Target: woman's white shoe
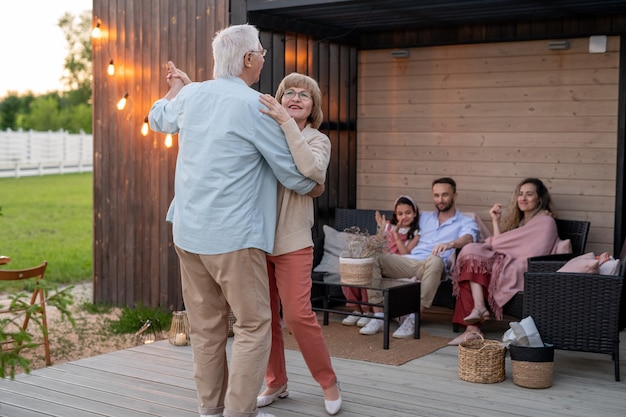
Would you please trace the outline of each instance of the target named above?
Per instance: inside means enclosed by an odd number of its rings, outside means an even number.
[[[338,380],[336,383],[337,389],[339,391],[339,395],[338,399],[334,400],[324,400],[325,404],[325,408],[326,412],[330,415],[336,415],[340,410],[342,405],[342,401],[341,390]]]
[[[276,398],[286,398],[289,394],[287,383],[281,387],[274,393],[269,395],[261,395],[257,396],[257,407],[262,407],[267,406],[273,403]]]
[[[338,400],[325,400],[325,406],[326,412],[330,415],[335,415],[340,411],[342,404],[342,398],[340,393]]]

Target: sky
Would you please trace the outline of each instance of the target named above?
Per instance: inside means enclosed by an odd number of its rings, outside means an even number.
[[[67,49],[62,30],[58,26],[58,22],[62,15],[68,12],[78,16],[83,10],[92,10],[92,0],[0,0],[0,49],[4,62],[0,74],[0,99],[6,96],[7,91],[14,91],[18,93],[24,93],[30,90],[37,94],[62,89],[61,78],[63,74],[63,65],[64,59],[67,55]]]

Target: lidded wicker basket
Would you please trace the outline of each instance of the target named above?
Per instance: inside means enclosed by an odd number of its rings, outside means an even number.
[[[505,358],[506,348],[501,342],[493,340],[485,340],[482,334],[473,332],[481,337],[479,339],[467,340],[459,344],[458,359],[458,374],[460,379],[470,382],[483,383],[494,383],[503,381],[505,378]]]

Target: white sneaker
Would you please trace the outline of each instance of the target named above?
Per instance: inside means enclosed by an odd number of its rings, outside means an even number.
[[[360,314],[358,311],[353,311],[352,314],[343,319],[341,323],[343,325],[349,326],[353,326],[357,324],[357,322],[361,319]]]
[[[395,338],[409,338],[414,336],[415,328],[415,322],[414,315],[412,314],[405,319],[400,327],[391,335]]]
[[[257,415],[255,416],[258,417],[276,417],[272,414],[270,414],[259,411]]]
[[[369,321],[364,327],[360,329],[359,333],[365,335],[372,335],[376,334],[382,330],[383,330],[384,325],[383,320],[373,318],[369,320]]]
[[[361,328],[365,326],[370,322],[371,318],[374,315],[371,313],[367,313],[367,316],[360,317],[356,324],[356,326]]]

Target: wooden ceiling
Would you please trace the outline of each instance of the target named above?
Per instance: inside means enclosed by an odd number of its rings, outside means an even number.
[[[248,0],[246,4],[250,22],[260,27],[294,31],[331,38],[342,41],[355,41],[362,35],[392,31],[451,27],[464,25],[560,19],[603,17],[626,13],[626,0],[555,0],[551,1],[531,0],[347,0],[340,1],[324,0]]]

